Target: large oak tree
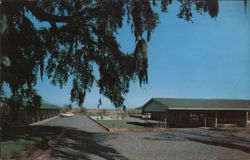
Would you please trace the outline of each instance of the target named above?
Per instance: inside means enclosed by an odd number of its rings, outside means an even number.
[[[37,95],[33,88],[36,84],[39,72],[42,79],[44,72],[48,77],[52,84],[63,87],[72,75],[72,89],[70,93],[72,102],[78,102],[81,106],[84,102],[84,97],[91,89],[94,83],[98,85],[100,94],[110,99],[113,104],[117,107],[122,105],[124,100],[124,96],[129,90],[129,82],[132,80],[139,80],[141,86],[149,81],[147,71],[148,66],[147,45],[153,31],[156,27],[159,21],[158,15],[156,11],[159,6],[163,12],[167,12],[168,5],[172,4],[172,0],[160,0],[162,1],[146,0],[59,0],[47,1],[41,0],[33,1],[23,0],[13,1],[3,0],[1,6],[1,83],[1,91],[4,82],[9,86],[14,96],[18,96],[26,100],[32,100]],[[188,21],[192,20],[192,12],[207,13],[212,17],[218,16],[218,4],[217,0],[181,0],[176,2],[181,6],[177,17],[182,18]],[[131,26],[131,31],[135,38],[135,47],[133,53],[125,53],[121,51],[120,46],[117,40],[118,32],[124,25],[124,18],[127,18],[127,24]],[[35,27],[36,23],[33,17],[42,22],[48,22],[49,25],[42,27]],[[99,75],[97,79],[93,72],[93,65],[97,65],[99,69]]]

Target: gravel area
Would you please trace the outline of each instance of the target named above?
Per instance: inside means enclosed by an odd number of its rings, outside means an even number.
[[[129,159],[146,160],[185,160],[250,160],[250,135],[242,135],[238,133],[225,132],[221,131],[212,131],[203,129],[195,128],[191,128],[189,129],[172,129],[168,131],[164,132],[131,132],[121,133],[110,138],[105,142],[106,145],[111,146],[117,150],[125,157]]]
[[[58,118],[49,122],[48,125],[63,125],[68,127],[72,127],[77,129],[66,129],[64,137],[57,148],[51,153],[51,159],[87,159],[101,160],[105,159],[109,160],[113,160],[117,159],[122,160],[129,160],[127,159],[136,160],[250,160],[250,136],[249,132],[231,131],[217,131],[198,128],[180,128],[172,129],[162,132],[121,132],[113,133],[107,132],[90,119],[85,116],[75,116],[68,118]]]

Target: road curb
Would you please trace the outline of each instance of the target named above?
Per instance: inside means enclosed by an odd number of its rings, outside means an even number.
[[[121,128],[113,128],[108,130],[111,132],[126,132],[130,131],[135,132],[162,132],[170,130],[167,128],[151,128],[139,129],[135,129]]]
[[[110,132],[118,132],[131,131],[140,132],[147,131],[151,132],[149,131],[154,132],[160,132],[169,130],[169,128],[150,128],[140,129],[136,129],[120,128],[109,128],[100,122],[99,122],[91,117],[89,115],[88,118],[89,118],[93,121],[98,124],[105,129]]]
[[[102,127],[106,130],[110,132],[112,130],[110,129],[101,123],[92,118],[93,117],[88,116],[87,117]]]

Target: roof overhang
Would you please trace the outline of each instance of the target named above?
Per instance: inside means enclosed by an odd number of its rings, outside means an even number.
[[[203,111],[250,111],[250,108],[169,108],[165,110],[188,110]]]
[[[201,107],[197,106],[172,106],[170,103],[169,105],[164,103],[163,102],[158,100],[155,98],[151,98],[150,100],[146,102],[143,106],[143,110],[147,111],[160,112],[164,112],[170,110],[178,110],[196,111],[250,111],[250,100],[249,103],[247,105],[239,106],[235,105],[237,106],[231,105],[230,107],[226,106],[215,106],[213,103],[213,105]],[[159,109],[159,106],[157,110],[155,109],[147,109],[147,106],[153,101],[157,104],[163,107],[161,108],[163,109]],[[176,100],[178,100],[177,98]]]

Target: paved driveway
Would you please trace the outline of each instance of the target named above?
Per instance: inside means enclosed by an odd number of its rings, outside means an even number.
[[[172,129],[168,131],[162,132],[124,132],[117,135],[113,135],[113,137],[108,139],[105,141],[106,145],[111,146],[117,150],[125,157],[129,159],[146,160],[212,160],[250,160],[250,133],[242,133],[227,131],[213,131],[204,129],[196,128],[187,128],[185,129]]]
[[[45,124],[45,125],[52,126],[60,126],[68,128],[73,128],[84,131],[89,132],[108,132],[105,129],[96,123],[94,122],[86,116],[74,115],[76,116],[70,117],[59,117]]]
[[[172,129],[162,132],[125,132],[113,133],[107,132],[101,127],[85,116],[75,116],[70,118],[58,118],[49,122],[47,125],[54,126],[62,126],[71,127],[71,129],[67,128],[63,138],[60,142],[60,145],[51,153],[51,159],[66,159],[75,160],[79,159],[108,160],[129,160],[127,159],[136,160],[250,160],[250,130],[242,132],[234,131],[216,131],[197,128],[176,129]]]

